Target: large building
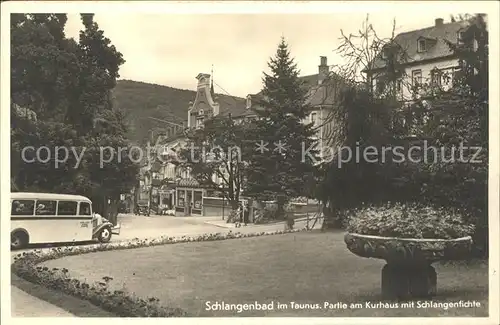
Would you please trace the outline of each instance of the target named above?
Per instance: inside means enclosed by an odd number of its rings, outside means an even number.
[[[164,163],[155,162],[147,164],[142,168],[143,178],[141,185],[143,198],[150,197],[154,205],[174,207],[177,215],[220,215],[221,205],[228,208],[227,203],[221,202],[220,196],[214,190],[205,188],[192,178],[188,170],[183,170],[168,162],[167,158]],[[197,77],[197,89],[196,96],[187,109],[187,128],[201,127],[205,121],[217,115],[230,116],[237,123],[246,119],[258,118],[259,101],[263,99],[262,93],[250,94],[245,98],[218,96],[213,92],[213,84],[210,74],[200,73]],[[316,127],[317,132],[316,139],[324,145],[333,124],[329,119],[329,113],[334,105],[338,79],[335,75],[330,72],[326,57],[321,56],[317,74],[309,75],[300,77],[307,91],[307,103],[310,108],[304,123],[313,123]],[[156,139],[157,147],[163,152],[153,152],[154,156],[166,157],[174,151],[183,147],[187,141],[185,135],[181,132],[174,136]],[[221,181],[214,178],[216,183]]]
[[[468,21],[456,21],[445,23],[442,18],[437,18],[432,26],[395,35],[394,41],[399,51],[400,63],[404,71],[403,76],[396,84],[398,99],[410,103],[414,98],[414,94],[423,95],[425,91],[433,86],[438,86],[445,90],[449,89],[452,85],[452,76],[458,68],[458,59],[447,42],[455,44],[461,42],[463,32],[468,25]],[[370,69],[365,71],[372,82],[373,90],[377,93],[382,93],[389,85],[384,81],[388,60],[386,51],[382,51],[374,61]]]

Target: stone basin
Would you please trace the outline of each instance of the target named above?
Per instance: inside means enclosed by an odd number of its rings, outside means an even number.
[[[347,248],[353,253],[361,257],[384,259],[389,263],[408,264],[432,263],[441,260],[458,260],[467,259],[470,255],[472,247],[472,238],[469,236],[456,239],[420,239],[389,237],[385,237],[347,233],[344,238]]]
[[[382,259],[387,262],[382,271],[382,297],[389,299],[428,298],[436,295],[437,275],[431,264],[440,260],[464,260],[470,258],[472,246],[472,240],[470,236],[454,239],[427,239],[384,237],[351,233],[347,233],[344,238],[347,248],[356,255],[361,257]]]

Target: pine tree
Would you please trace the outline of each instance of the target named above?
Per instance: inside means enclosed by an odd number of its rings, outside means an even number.
[[[307,195],[306,184],[310,183],[314,170],[313,160],[307,155],[302,154],[309,148],[314,148],[312,137],[315,133],[312,125],[304,123],[309,108],[306,102],[307,96],[307,90],[299,77],[299,70],[290,55],[287,43],[282,38],[274,58],[269,61],[270,74],[264,73],[263,82],[264,86],[262,91],[263,99],[258,103],[260,108],[257,112],[259,118],[256,122],[254,141],[258,143],[267,144],[267,151],[255,152],[250,160],[250,166],[247,177],[247,190],[248,194],[259,199],[269,199],[276,200],[278,205],[278,217],[283,216],[283,207],[289,200],[294,197]],[[313,156],[317,150],[308,150]]]

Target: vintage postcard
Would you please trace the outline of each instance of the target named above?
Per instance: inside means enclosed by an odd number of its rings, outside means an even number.
[[[90,318],[99,323],[115,317],[162,318],[169,322],[235,322],[288,324],[387,323],[460,323],[499,324],[499,116],[498,111],[499,3],[482,1],[267,2],[235,1],[155,2],[15,1],[2,3],[2,160],[2,320],[22,324],[26,317],[50,318],[51,323],[67,322],[63,317]]]

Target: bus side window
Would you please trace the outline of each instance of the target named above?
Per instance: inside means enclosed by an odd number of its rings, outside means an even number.
[[[56,211],[57,201],[50,201],[44,200],[42,201],[38,201],[36,202],[36,206],[35,215],[56,215]]]
[[[73,216],[77,214],[77,207],[78,203],[73,201],[59,201],[57,210],[57,215],[62,215]]]
[[[80,202],[80,206],[79,215],[91,215],[91,211],[90,204],[87,202]]]
[[[35,202],[32,200],[15,200],[13,201],[12,202],[12,206],[11,215],[31,215],[31,217],[34,213]]]

